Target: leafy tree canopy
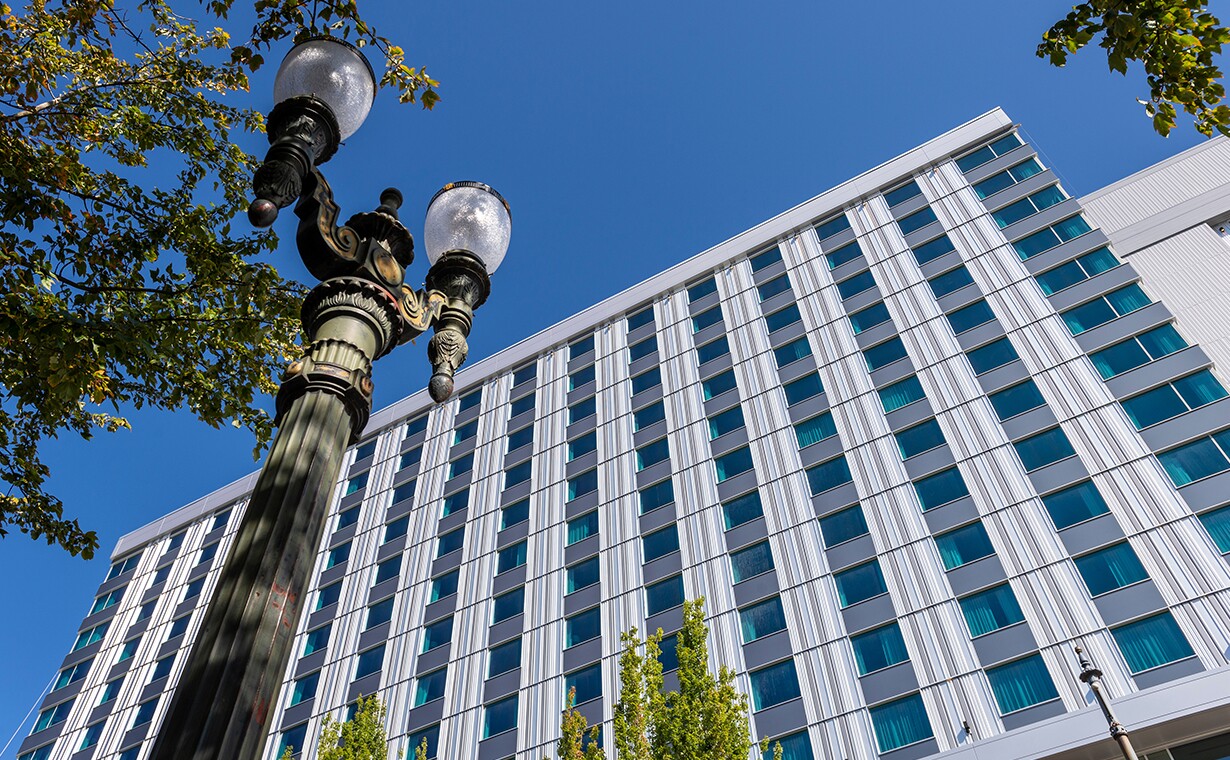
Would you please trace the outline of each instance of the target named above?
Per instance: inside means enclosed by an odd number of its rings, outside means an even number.
[[[355,0],[255,0],[251,32],[233,36],[225,28],[236,0],[119,0],[30,0],[20,11],[0,1],[0,480],[0,537],[12,527],[89,559],[98,545],[97,536],[63,513],[63,504],[44,488],[49,470],[40,457],[40,444],[65,432],[82,436],[129,427],[123,408],[188,409],[212,427],[229,424],[254,430],[258,453],[272,433],[272,422],[255,401],[276,389],[274,374],[294,351],[301,289],[259,258],[277,244],[271,232],[252,233],[242,218],[255,159],[234,144],[235,133],[264,131],[262,116],[242,106],[250,75],[264,63],[263,55],[315,34],[332,34],[377,49],[386,61],[381,84],[397,91],[400,100],[432,107],[439,98],[426,71],[406,66],[402,50],[379,35],[360,14]]]
[[[314,760],[385,760],[388,756],[388,741],[384,723],[387,716],[387,709],[375,695],[359,698],[354,716],[345,722],[339,722],[331,715],[326,715],[324,721]],[[292,747],[286,747],[280,760],[292,760]]]
[[[1230,136],[1230,106],[1221,104],[1225,96],[1221,70],[1213,61],[1230,37],[1230,31],[1208,11],[1209,0],[1091,0],[1074,6],[1071,12],[1045,33],[1036,53],[1058,67],[1065,66],[1068,57],[1096,39],[1106,52],[1109,69],[1126,75],[1130,61],[1143,65],[1150,91],[1148,100],[1139,99],[1159,135],[1167,136],[1175,125],[1178,108],[1193,116],[1195,129],[1209,137],[1216,131]]]

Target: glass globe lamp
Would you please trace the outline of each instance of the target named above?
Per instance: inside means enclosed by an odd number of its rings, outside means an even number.
[[[449,183],[433,197],[427,210],[424,226],[424,244],[429,261],[434,265],[446,254],[458,252],[468,253],[480,262],[488,274],[494,273],[502,261],[508,249],[511,230],[511,216],[508,204],[500,194],[484,183],[469,181]]]
[[[325,104],[336,118],[339,131],[338,139],[344,140],[357,131],[366,118],[373,104],[377,87],[377,80],[370,64],[357,47],[340,39],[329,37],[316,37],[301,42],[291,49],[283,60],[275,77],[274,92],[275,103],[282,103],[295,97],[311,97]]]

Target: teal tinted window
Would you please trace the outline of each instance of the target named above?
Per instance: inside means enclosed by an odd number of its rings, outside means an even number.
[[[306,638],[304,652],[304,657],[327,647],[330,639],[332,623],[328,623],[307,633]]]
[[[358,654],[356,662],[356,668],[354,681],[382,670],[385,651],[385,644],[381,644]]]
[[[1224,554],[1230,552],[1230,506],[1226,506],[1199,515],[1199,519],[1219,550]]]
[[[679,544],[677,528],[673,524],[642,537],[643,561],[648,562],[679,550]]]
[[[850,229],[850,222],[843,214],[816,226],[815,230],[819,239],[823,240],[845,230]]]
[[[445,517],[468,508],[469,492],[468,487],[447,495],[444,497],[442,505],[442,517]]]
[[[664,406],[663,401],[658,401],[654,403],[636,410],[633,413],[633,428],[636,432],[665,419]]]
[[[441,668],[418,677],[413,705],[417,707],[443,697],[447,676],[447,668]]]
[[[64,669],[58,675],[52,690],[60,689],[70,684],[85,678],[88,674],[93,660],[89,659]]]
[[[598,533],[599,529],[599,518],[597,509],[567,521],[567,545],[574,544]]]
[[[440,730],[440,726],[437,722],[437,724],[411,732],[407,745],[416,748],[423,744],[427,746],[426,757],[431,758],[437,758],[438,743]]]
[[[94,603],[91,608],[90,614],[94,614],[107,609],[117,604],[122,600],[124,593],[126,587],[122,587],[96,598]],[[332,553],[330,556],[332,563]]]
[[[659,643],[659,651],[658,660],[661,665],[664,673],[678,669],[678,634],[673,634],[663,638]]]
[[[459,413],[478,406],[481,401],[482,395],[482,389],[478,388],[459,397],[458,406],[458,413]]]
[[[1076,453],[1065,433],[1058,426],[1012,443],[1026,470],[1031,471],[1072,456]]]
[[[1003,337],[972,350],[966,353],[975,374],[982,374],[1019,359],[1018,355],[1008,338]]]
[[[1137,673],[1192,656],[1194,652],[1169,611],[1110,630],[1132,673]]]
[[[1024,260],[1048,250],[1091,231],[1092,227],[1080,216],[1076,215],[1012,243],[1019,257]]]
[[[360,444],[355,450],[355,461],[357,462],[374,455],[378,441],[374,439]]]
[[[1124,541],[1074,559],[1074,562],[1091,596],[1096,596],[1148,579],[1148,574],[1128,542]]]
[[[405,437],[408,438],[426,430],[428,422],[428,416],[425,414],[408,422],[405,431]]]
[[[601,622],[600,607],[594,607],[590,609],[572,616],[565,619],[565,646],[570,647],[597,638],[601,635]]]
[[[1122,406],[1138,430],[1174,417],[1227,396],[1227,392],[1209,370],[1203,370],[1123,401]]]
[[[600,574],[599,558],[595,556],[589,559],[568,567],[566,571],[566,593],[571,593],[599,582]]]
[[[369,471],[365,471],[355,476],[350,478],[346,482],[344,489],[344,495],[349,495],[355,493],[366,486],[370,473]]]
[[[924,512],[969,495],[966,485],[958,469],[953,467],[915,481],[914,486],[921,507]]]
[[[595,381],[596,373],[596,365],[592,364],[569,374],[569,391],[573,391]]]
[[[325,569],[331,568],[348,561],[351,551],[351,542],[349,542],[331,548],[326,558]]]
[[[811,355],[810,344],[805,336],[772,350],[778,368],[780,368],[807,357]]]
[[[106,683],[103,691],[100,697],[99,705],[106,704],[117,698],[123,683],[124,678],[121,676]]]
[[[739,611],[743,643],[749,643],[763,637],[786,629],[786,623],[780,597],[775,596],[764,601],[748,606]]]
[[[868,370],[872,372],[906,357],[907,353],[904,344],[898,336],[889,340],[871,347],[862,351]]]
[[[885,413],[889,413],[915,402],[923,399],[925,394],[919,381],[916,376],[912,376],[882,388],[878,392]]]
[[[69,699],[52,707],[46,708],[40,712],[35,722],[34,727],[31,733],[36,733],[64,721],[68,716],[74,703],[75,699]]]
[[[951,570],[974,561],[994,554],[994,550],[985,528],[981,522],[974,522],[967,525],[937,536],[934,539],[942,561],[946,570]]]
[[[785,393],[788,405],[793,405],[807,399],[823,393],[823,387],[818,374],[813,373],[784,384],[783,389]]]
[[[730,560],[735,584],[774,569],[774,565],[770,546],[766,540],[748,547],[731,553]]]
[[[733,370],[728,370],[719,374],[702,381],[702,390],[705,401],[709,400],[720,394],[733,389],[737,387],[737,382]]]
[[[893,190],[884,193],[884,197],[887,203],[890,208],[921,194],[921,191],[915,181],[912,180],[907,183]]]
[[[749,447],[746,446],[715,458],[717,482],[721,482],[753,469],[753,462]]]
[[[740,406],[735,406],[708,419],[711,441],[727,433],[744,427],[744,417]]]
[[[1057,690],[1040,654],[1036,654],[1004,665],[986,669],[986,674],[996,699],[1000,713],[1004,715],[1038,704],[1060,698]]]
[[[418,446],[409,450],[402,454],[399,460],[398,471],[417,464],[421,461],[423,446]]]
[[[992,143],[956,160],[957,165],[963,172],[967,172],[991,160],[996,157],[1001,156],[1023,145],[1016,133],[1012,133]]]
[[[846,483],[852,482],[852,476],[845,456],[842,455],[813,466],[805,470],[812,495],[819,494]]]
[[[1076,259],[1037,275],[1035,278],[1045,295],[1051,295],[1084,280],[1116,267],[1120,263],[1109,250],[1104,246]]]
[[[887,592],[887,588],[878,561],[874,560],[834,574],[840,605],[845,608]]]
[[[280,736],[278,750],[278,756],[281,757],[285,749],[290,748],[294,752],[302,752],[306,739],[307,723],[305,722],[294,727],[282,732]],[[133,760],[138,756],[134,753],[132,756]]]
[[[723,317],[720,306],[715,306],[705,311],[692,317],[693,333],[699,332],[722,321]]]
[[[568,480],[567,500],[570,501],[597,490],[597,485],[598,481],[596,468],[573,477]]]
[[[529,514],[529,499],[525,498],[501,509],[501,530],[508,528],[528,520]]]
[[[1230,451],[1230,430],[1224,430],[1211,436],[1201,438],[1189,444],[1158,454],[1158,458],[1172,481],[1178,487],[1230,469],[1230,459],[1225,452]]]
[[[102,720],[87,727],[83,735],[82,741],[79,747],[81,751],[97,744],[102,735],[106,722]]]
[[[797,304],[791,304],[775,312],[766,316],[766,324],[770,333],[771,333],[802,320]]]
[[[972,186],[980,199],[984,199],[1002,190],[1012,186],[1031,176],[1041,173],[1043,170],[1034,158],[1031,158],[1007,170],[1000,172]]]
[[[1067,196],[1055,185],[1043,189],[1031,195],[992,212],[992,216],[1000,228],[1004,228],[1065,200]]]
[[[911,250],[917,262],[920,266],[940,257],[955,250],[955,247],[946,234],[915,247]]]
[[[492,625],[501,622],[522,613],[524,609],[524,585],[493,598],[492,603]]]
[[[868,290],[875,286],[875,280],[870,270],[866,270],[862,272],[837,283],[837,289],[842,299],[847,299],[857,294]]]
[[[800,449],[834,436],[838,433],[830,411],[822,414],[799,423],[794,426],[797,441]]]
[[[512,670],[518,668],[521,662],[521,638],[520,637],[493,647],[489,650],[489,657],[487,677],[490,678]]]
[[[568,442],[568,457],[569,461],[585,455],[596,450],[596,431],[592,431]]]
[[[781,760],[815,760],[807,731],[803,730],[787,736],[773,738],[768,748],[763,751],[761,760],[774,760],[776,750],[779,745],[782,751]]]
[[[1031,410],[1045,405],[1045,401],[1033,380],[1023,382],[989,395],[989,399],[998,417],[1002,421]]]
[[[921,696],[917,693],[907,697],[871,708],[869,712],[876,738],[879,751],[883,753],[931,738],[933,734]]]
[[[336,603],[340,598],[340,594],[342,581],[338,581],[334,583],[319,589],[315,611]]]
[[[1092,482],[1086,481],[1074,486],[1043,496],[1042,501],[1058,531],[1094,517],[1109,512],[1109,508]]]
[[[592,416],[596,413],[596,397],[591,397],[587,398],[569,406],[568,411],[569,424],[572,424],[582,419]]]
[[[497,573],[501,573],[525,565],[527,560],[527,542],[524,540],[498,550],[497,555]]]
[[[651,305],[627,317],[627,329],[630,332],[646,325],[654,324],[654,313],[652,305]]]
[[[689,301],[696,301],[708,295],[717,291],[716,282],[713,276],[709,278],[693,285],[687,289]]]
[[[776,246],[770,249],[748,258],[753,272],[759,271],[782,260],[781,252]]]
[[[632,391],[633,395],[637,394],[661,385],[661,372],[659,367],[655,367],[631,378]]]
[[[697,348],[698,363],[702,364],[729,354],[729,344],[727,339],[724,335]]]
[[[454,570],[436,577],[432,581],[430,596],[430,601],[435,602],[448,597],[456,593],[458,588],[459,574],[459,570]]]
[[[454,439],[454,444],[457,444],[476,436],[478,425],[478,420],[473,421],[462,425],[455,430]]]
[[[647,585],[645,589],[647,610],[647,615],[652,615],[682,605],[684,600],[684,586],[682,576],[677,575],[662,581]]]
[[[763,515],[762,505],[758,491],[752,491],[722,504],[725,526],[727,530],[751,521]]]
[[[518,695],[514,694],[509,697],[486,705],[484,709],[484,724],[483,739],[514,729],[517,725]]]
[[[99,641],[103,639],[107,630],[109,623],[103,623],[81,632],[75,642],[72,651],[76,651]]]
[[[402,502],[413,498],[416,492],[417,484],[417,480],[412,480],[393,488],[392,504],[398,504]]]
[[[978,326],[995,320],[995,315],[985,300],[980,300],[947,314],[946,317],[955,334],[959,334]]]
[[[907,235],[938,220],[933,210],[929,206],[896,221],[903,235]]]
[[[669,478],[640,490],[638,494],[640,506],[640,513],[644,514],[661,507],[673,503],[674,499],[673,484]]]
[[[510,417],[514,417],[534,409],[535,405],[536,394],[532,392],[511,401],[510,407]]]
[[[871,306],[849,315],[849,320],[856,335],[870,328],[890,320],[890,315],[887,308],[883,302],[879,302]]]
[[[857,668],[860,675],[865,675],[908,660],[908,653],[898,624],[894,623],[851,637],[851,644],[854,651]]]
[[[801,697],[801,693],[793,658],[749,673],[751,684],[754,709],[758,711]]]
[[[790,291],[790,283],[787,275],[783,274],[776,278],[762,284],[757,287],[759,298],[762,302],[782,293]]]
[[[849,243],[825,254],[829,269],[833,269],[858,258],[863,254],[857,241],[853,241]]]
[[[527,460],[509,468],[505,473],[504,489],[508,489],[525,482],[529,481],[532,473],[532,460]]]
[[[657,352],[657,340],[655,335],[629,346],[629,361],[633,362]]]
[[[574,704],[580,704],[602,696],[601,669],[600,663],[573,672],[565,675],[565,695],[572,693],[574,697]]]
[[[1090,357],[1103,379],[1107,379],[1187,347],[1187,343],[1177,331],[1172,324],[1166,324],[1159,327],[1112,345],[1105,349],[1092,353]]]
[[[391,558],[377,564],[377,569],[375,577],[373,581],[373,585],[377,585],[385,581],[398,577],[400,573],[402,561],[402,555],[398,554]]]
[[[1099,298],[1061,313],[1062,318],[1073,335],[1078,335],[1088,330],[1106,323],[1116,318],[1149,305],[1151,301],[1138,284],[1133,283],[1123,288],[1110,292]]]
[[[907,459],[918,454],[938,447],[947,443],[936,419],[931,419],[901,431],[895,434],[900,453],[903,459]]]
[[[964,265],[962,265],[927,280],[934,296],[938,299],[974,283],[972,277]]]
[[[437,557],[441,557],[447,554],[462,548],[464,537],[465,526],[464,525],[456,529],[440,535],[438,539]]]
[[[389,597],[368,607],[367,618],[365,624],[365,630],[389,622],[391,619],[394,603],[394,597]]]
[[[669,447],[667,438],[664,437],[636,449],[637,470],[640,471],[660,462],[666,461],[669,457]]]
[[[514,371],[512,381],[512,388],[536,378],[536,364],[530,364],[521,367]]]
[[[1017,601],[1009,585],[1005,583],[961,599],[959,603],[971,636],[977,637],[1023,621],[1024,617]]]
[[[569,361],[594,351],[594,338],[592,334],[575,341],[569,345]]]
[[[449,471],[449,479],[472,471],[474,456],[472,452],[450,462]]]
[[[861,505],[856,504],[820,518],[819,523],[825,546],[830,548],[863,535],[867,535],[869,531]]]

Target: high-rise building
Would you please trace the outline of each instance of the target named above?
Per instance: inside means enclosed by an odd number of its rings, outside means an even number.
[[[755,736],[781,740],[787,758],[1114,758],[1105,720],[1078,677],[1073,647],[1079,643],[1102,670],[1117,713],[1149,760],[1230,758],[1230,566],[1230,399],[1201,341],[1227,352],[1225,310],[1228,255],[1216,227],[1230,211],[1230,143],[1218,139],[1093,195],[1082,209],[1001,110],[994,110],[460,372],[455,399],[434,407],[422,391],[374,415],[365,439],[349,453],[264,757],[276,758],[285,744],[314,747],[324,714],[342,716],[359,694],[378,694],[389,709],[390,758],[427,736],[432,756],[497,760],[551,755],[568,689],[589,719],[610,728],[620,631],[664,629],[667,670],[684,599],[704,596],[714,662],[731,666],[752,703]],[[162,715],[255,477],[245,478],[126,536],[19,758],[141,758]]]

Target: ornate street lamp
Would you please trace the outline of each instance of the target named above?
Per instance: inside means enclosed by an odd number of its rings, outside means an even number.
[[[1128,732],[1113,713],[1101,682],[1102,672],[1085,656],[1083,648],[1077,645],[1074,649],[1081,669],[1079,679],[1088,685],[1100,707],[1108,724],[1110,736],[1117,744],[1125,760],[1139,760],[1130,739]]]
[[[269,152],[254,178],[249,218],[257,226],[269,226],[293,201],[299,221],[296,242],[307,270],[321,282],[305,297],[301,316],[307,344],[302,357],[288,365],[277,395],[275,423],[279,426],[150,755],[158,760],[255,760],[264,748],[326,519],[328,507],[346,446],[356,443],[371,413],[372,362],[402,343],[435,328],[426,352],[434,370],[428,388],[439,403],[451,396],[454,372],[464,361],[474,312],[490,294],[490,278],[507,252],[512,221],[507,202],[489,186],[476,182],[449,183],[434,196],[427,210],[424,238],[430,263],[425,289],[413,289],[405,283],[405,270],[413,261],[413,238],[397,218],[402,196],[395,188],[383,191],[380,206],[336,226],[340,211],[318,166],[332,157],[341,141],[357,131],[370,109],[378,83],[370,66],[357,48],[334,38],[314,38],[294,46],[281,65],[275,83],[276,105],[268,117]]]

